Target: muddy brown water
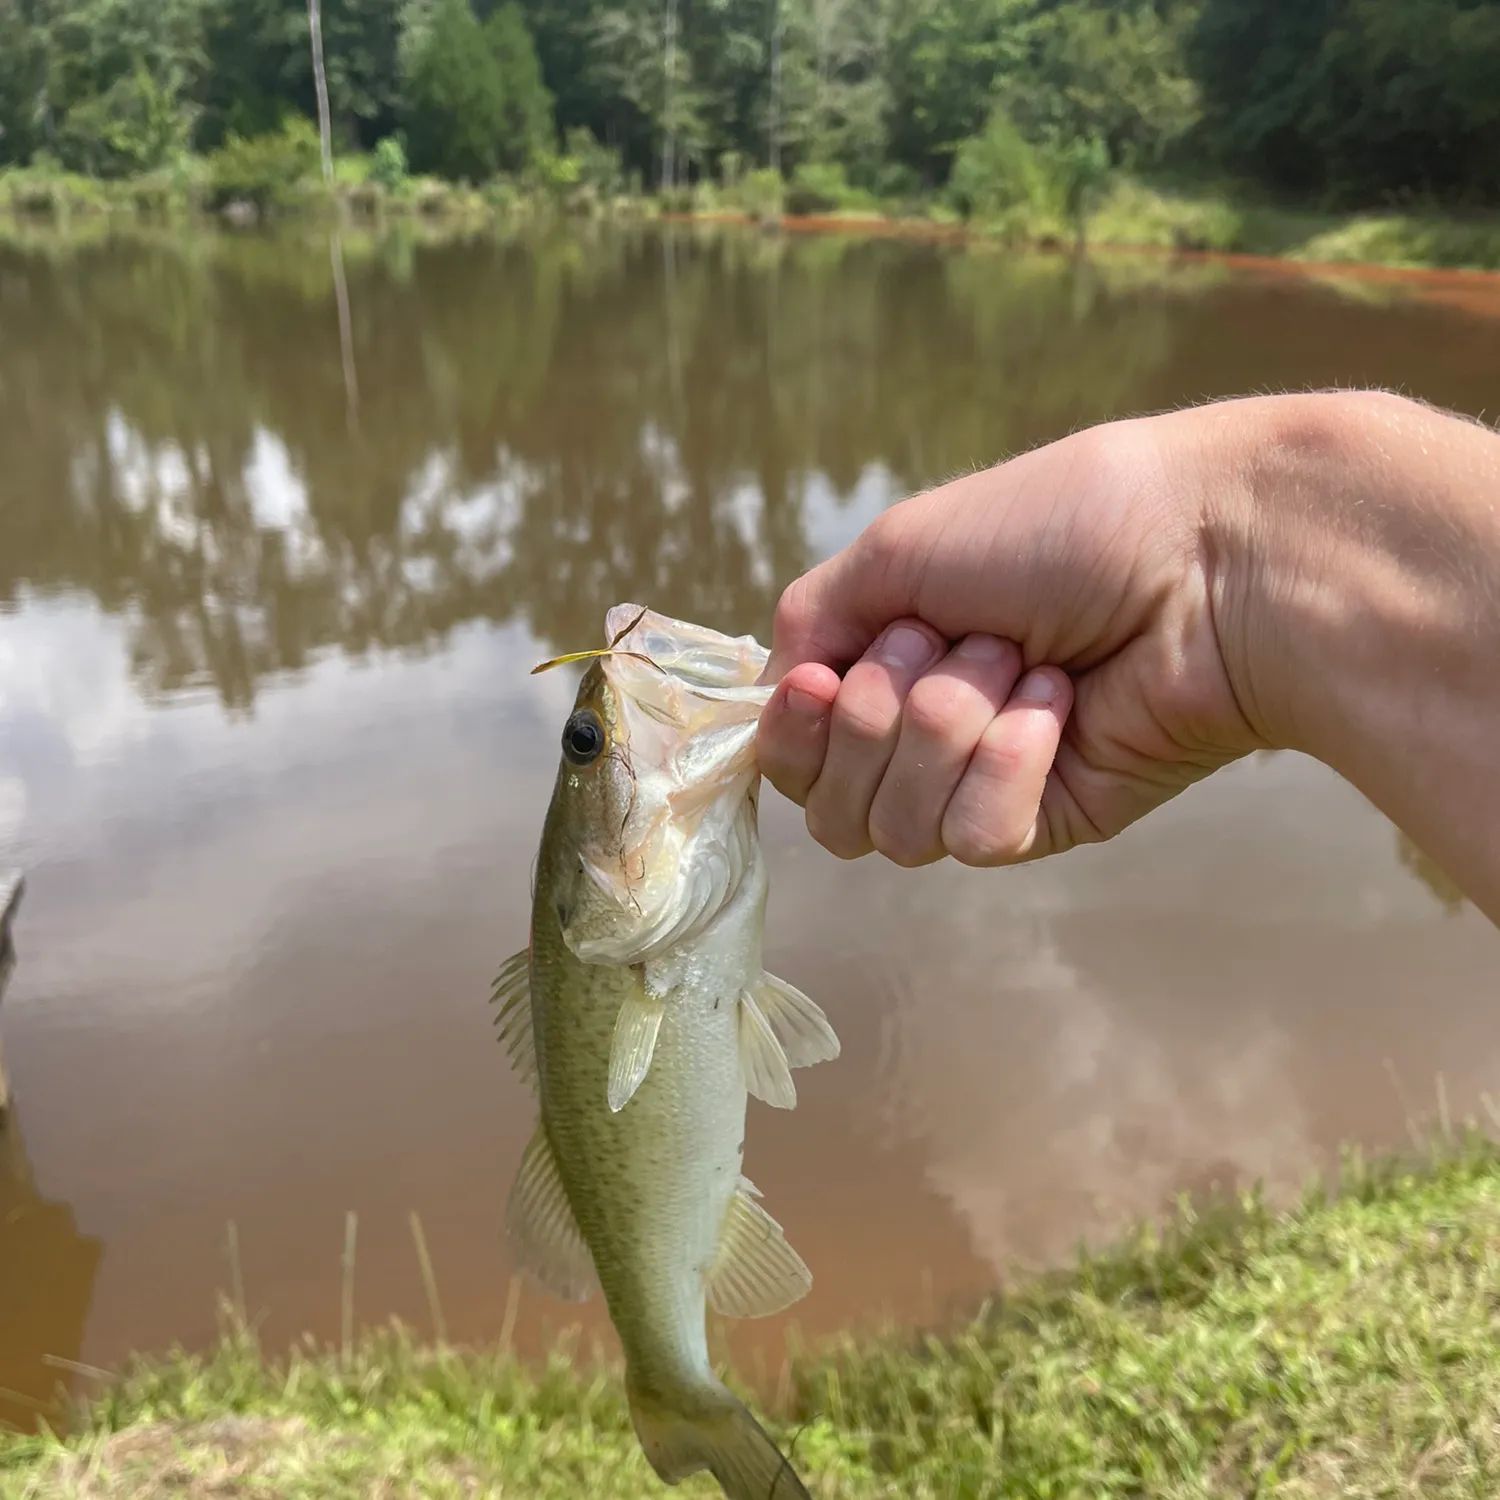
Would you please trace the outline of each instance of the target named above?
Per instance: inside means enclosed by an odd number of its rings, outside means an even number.
[[[1414,290],[1131,260],[1085,265],[936,246],[688,230],[511,242],[348,242],[352,369],[343,362],[325,240],[14,238],[0,243],[0,857],[30,876],[0,1026],[16,1107],[0,1134],[0,1417],[26,1424],[46,1405],[65,1367],[212,1339],[234,1223],[246,1298],[269,1343],[339,1334],[345,1213],[357,1212],[356,1317],[431,1327],[409,1216],[424,1227],[450,1336],[487,1342],[505,1329],[511,1282],[500,1222],[531,1108],[493,1040],[487,986],[524,937],[528,873],[572,679],[527,674],[544,655],[596,642],[606,607],[623,598],[764,636],[781,586],[909,490],[1097,419],[1252,389],[1381,382],[1474,413],[1500,403],[1500,319]],[[1233,767],[1110,845],[1010,873],[837,864],[810,842],[794,809],[768,794],[763,818],[773,871],[767,962],[821,1000],[844,1040],[843,1058],[802,1076],[795,1114],[753,1108],[747,1166],[817,1278],[792,1316],[733,1327],[728,1348],[746,1375],[779,1367],[791,1321],[809,1340],[888,1319],[927,1323],[966,1308],[1016,1268],[1056,1263],[1189,1193],[1264,1181],[1284,1189],[1334,1162],[1340,1142],[1399,1145],[1413,1116],[1474,1111],[1500,1082],[1499,939],[1357,794],[1307,760],[1270,755]],[[516,1347],[532,1355],[579,1315],[527,1286],[510,1310]]]

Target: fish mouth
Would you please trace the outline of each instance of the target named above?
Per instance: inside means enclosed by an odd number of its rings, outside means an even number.
[[[618,856],[582,858],[584,873],[622,916],[614,934],[578,933],[566,940],[581,961],[644,962],[701,931],[737,892],[755,857],[755,790],[760,775],[754,747],[760,714],[774,689],[758,683],[769,654],[752,636],[733,637],[632,604],[613,606],[606,618],[607,646],[598,663],[620,709],[621,763],[632,784],[631,806],[623,824]]]

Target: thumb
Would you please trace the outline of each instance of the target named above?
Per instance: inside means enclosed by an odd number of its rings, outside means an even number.
[[[760,682],[775,683],[799,663],[812,662],[826,665],[841,673],[859,659],[885,627],[898,618],[918,614],[916,595],[920,569],[913,549],[902,544],[904,528],[896,518],[905,507],[896,507],[876,519],[853,543],[791,583],[783,593],[776,609],[771,652]]]

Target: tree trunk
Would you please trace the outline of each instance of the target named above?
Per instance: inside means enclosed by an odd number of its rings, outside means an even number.
[[[669,190],[676,185],[676,144],[675,87],[677,0],[667,0],[664,54],[664,128],[662,174],[662,187]]]
[[[334,283],[339,328],[341,361],[346,394],[346,419],[351,434],[358,429],[358,389],[352,342],[352,324],[340,236],[336,221],[330,240],[330,257]],[[319,0],[308,0],[310,47],[318,102],[322,173],[325,186],[332,194],[334,184],[330,115],[324,63]]]
[[[769,143],[769,165],[779,174],[781,170],[781,56],[782,30],[782,0],[773,0],[774,5],[771,47],[771,91]]]
[[[311,51],[318,106],[323,177],[326,184],[331,185],[333,176],[330,114],[323,54],[319,0],[308,0],[308,7]]]

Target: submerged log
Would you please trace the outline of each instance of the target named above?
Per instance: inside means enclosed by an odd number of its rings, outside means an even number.
[[[0,999],[1,1001],[15,961],[11,928],[14,915],[19,906],[25,882],[19,872],[0,871]],[[0,1049],[0,1120],[4,1117],[9,1105],[9,1087],[3,1059],[3,1049]]]

